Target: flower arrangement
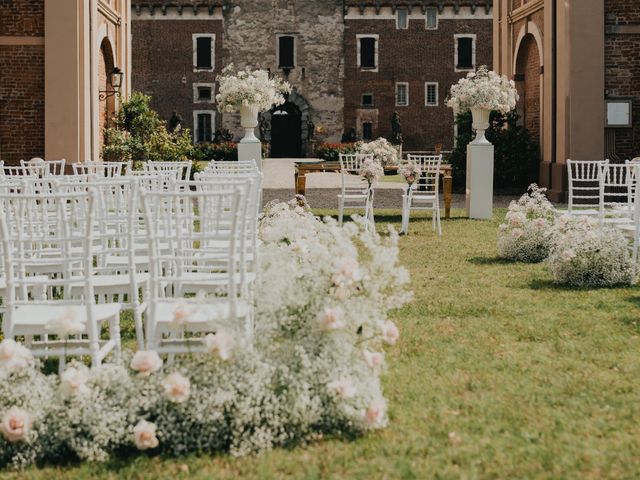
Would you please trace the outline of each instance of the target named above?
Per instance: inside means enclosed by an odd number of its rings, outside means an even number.
[[[488,70],[486,66],[481,66],[474,72],[469,73],[456,84],[452,86],[446,104],[457,112],[464,112],[474,107],[490,110],[500,111],[505,114],[514,109],[519,98],[514,82],[505,76],[500,76],[496,72]]]
[[[391,166],[399,165],[399,153],[396,147],[393,146],[389,141],[384,138],[377,138],[379,139],[366,143],[360,143],[358,146],[358,153],[370,155],[384,167]]]
[[[359,173],[359,175],[363,177],[367,181],[370,186],[377,181],[380,177],[384,175],[384,171],[381,165],[377,161],[369,159],[365,159],[362,164]]]
[[[422,171],[420,165],[413,162],[409,162],[401,165],[398,170],[398,172],[405,180],[409,186],[413,185],[419,178]]]
[[[536,184],[532,184],[524,195],[517,201],[511,201],[505,220],[499,227],[498,236],[498,252],[501,257],[517,261],[536,263],[544,260],[549,254],[553,233],[553,223],[555,215],[554,207],[545,196],[546,189],[539,188]]]
[[[287,203],[270,203],[258,224],[261,242],[256,301],[256,327],[253,348],[249,350],[236,332],[218,329],[204,337],[205,353],[181,357],[169,366],[153,351],[139,351],[132,355],[124,351],[124,362],[90,370],[80,363],[70,363],[62,376],[44,375],[26,348],[7,339],[0,344],[0,363],[11,368],[0,368],[0,468],[9,465],[17,468],[36,463],[74,458],[89,461],[105,461],[121,452],[139,451],[169,455],[222,452],[240,455],[265,451],[275,447],[316,440],[325,436],[358,435],[387,425],[387,407],[379,379],[385,367],[385,348],[398,342],[400,331],[386,314],[410,300],[407,271],[398,265],[398,235],[392,230],[386,238],[365,230],[365,221],[359,218],[341,228],[334,219],[320,219],[312,215],[303,197]]]
[[[219,93],[215,96],[219,112],[234,112],[239,110],[241,106],[256,106],[261,113],[285,102],[284,95],[291,92],[291,87],[288,83],[277,77],[271,78],[266,70],[252,70],[248,68],[235,72],[235,65],[231,64],[224,68],[221,74],[216,79],[219,85]]]
[[[577,218],[564,215],[558,218],[554,226],[554,238],[547,264],[555,283],[576,287],[607,287],[633,283],[633,266],[628,250],[628,242],[620,231],[614,228],[600,225],[597,219],[587,217]]]

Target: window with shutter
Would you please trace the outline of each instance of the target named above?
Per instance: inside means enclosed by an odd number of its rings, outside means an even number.
[[[425,106],[438,106],[438,83],[427,82],[425,85]]]
[[[279,64],[279,68],[295,68],[295,38],[292,36],[280,36],[278,39]]]
[[[370,37],[365,37],[360,39],[360,68],[368,68],[375,69],[377,65],[376,64],[376,38]]]
[[[198,113],[197,116],[197,142],[206,142],[211,141],[212,135],[212,115],[209,113]]]
[[[408,106],[409,100],[408,83],[404,82],[400,83],[396,83],[396,106]]]
[[[212,69],[212,37],[198,37],[196,40],[196,68],[205,70]]]

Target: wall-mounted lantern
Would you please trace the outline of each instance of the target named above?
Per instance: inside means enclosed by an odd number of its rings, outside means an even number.
[[[105,100],[113,95],[120,97],[120,91],[122,84],[123,73],[118,67],[114,67],[109,76],[109,83],[112,89],[110,90],[99,91],[99,100]]]

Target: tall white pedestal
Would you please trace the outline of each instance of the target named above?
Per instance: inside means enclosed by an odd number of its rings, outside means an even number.
[[[494,147],[490,144],[475,144],[471,143],[467,147],[466,192],[466,212],[468,217],[472,219],[484,219],[489,220],[493,218],[493,186],[494,164]]]
[[[248,140],[243,138],[238,145],[238,160],[255,160],[259,168],[262,172],[262,149],[261,142],[257,139],[253,140],[253,139]]]

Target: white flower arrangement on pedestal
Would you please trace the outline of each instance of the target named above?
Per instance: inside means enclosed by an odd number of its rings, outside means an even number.
[[[531,184],[527,192],[517,201],[511,201],[504,223],[499,226],[498,237],[498,250],[500,257],[516,261],[536,263],[548,258],[553,235],[552,228],[555,215],[555,209],[545,196],[546,189],[539,188],[536,184]]]
[[[384,349],[399,342],[400,330],[386,315],[389,310],[398,308],[410,300],[408,271],[398,265],[398,235],[391,229],[387,237],[366,231],[362,218],[341,227],[332,219],[321,220],[312,214],[302,199],[286,203],[268,204],[259,224],[260,248],[260,273],[256,288],[256,326],[252,348],[248,348],[240,332],[215,327],[203,340],[206,352],[177,358],[173,364],[165,365],[155,351],[139,351],[133,356],[125,351],[122,365],[105,364],[93,370],[72,362],[60,378],[42,373],[39,365],[23,347],[7,339],[0,344],[0,362],[12,368],[0,368],[0,467],[21,467],[38,462],[69,461],[69,452],[82,461],[106,461],[121,452],[138,451],[169,455],[226,452],[238,456],[315,440],[323,436],[358,435],[387,425],[387,407],[380,380],[385,364]]]
[[[387,140],[381,137],[373,141],[365,143],[360,143],[357,148],[359,153],[373,156],[374,160],[380,163],[383,167],[399,165],[399,154],[398,149]]]
[[[501,76],[493,71],[489,71],[486,66],[481,66],[474,72],[469,73],[456,84],[452,86],[446,104],[457,113],[464,112],[473,108],[478,108],[491,111],[499,111],[505,114],[514,109],[519,98],[514,82],[505,76]]]
[[[239,111],[241,107],[256,107],[258,112],[268,111],[274,106],[282,105],[285,101],[284,95],[291,93],[291,85],[278,77],[270,77],[266,70],[252,70],[248,68],[236,72],[234,65],[230,63],[217,78],[219,92],[216,96],[217,107],[220,112],[234,112]]]

